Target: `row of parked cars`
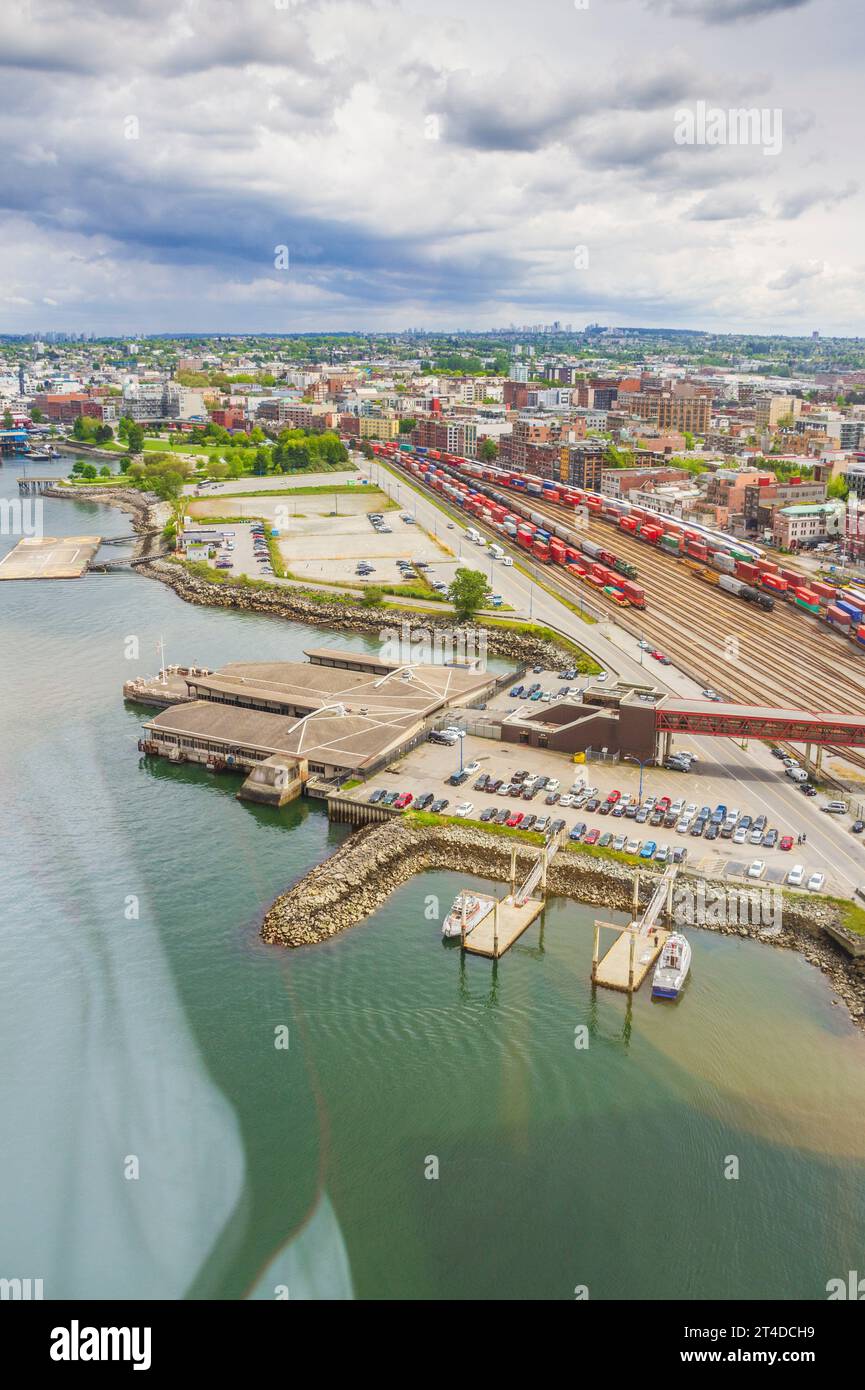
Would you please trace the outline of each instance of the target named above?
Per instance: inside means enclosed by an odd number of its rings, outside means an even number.
[[[254,556],[262,574],[272,576],[274,572],[271,561],[269,548],[263,523],[255,522],[251,528]]]

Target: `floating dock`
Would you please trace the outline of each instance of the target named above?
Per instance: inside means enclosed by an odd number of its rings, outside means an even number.
[[[79,578],[83,576],[101,543],[101,536],[46,537],[24,537],[0,562],[0,580],[55,579]]]
[[[643,934],[636,925],[623,930],[608,923],[596,923],[596,931],[599,926],[609,927],[619,933],[611,948],[594,966],[593,983],[616,991],[632,993],[639,989],[646,975],[658,959],[670,932],[665,929],[659,929],[650,935]]]
[[[522,903],[516,902],[509,894],[504,900],[493,900],[493,909],[485,917],[464,939],[463,949],[468,953],[496,959],[506,952],[539,916],[544,906],[544,901],[531,898]]]
[[[591,979],[593,984],[621,992],[632,993],[639,989],[646,975],[658,959],[671,932],[655,924],[662,914],[672,921],[673,893],[678,867],[669,864],[662,877],[656,883],[651,900],[640,917],[636,918],[639,899],[640,873],[636,872],[634,879],[633,902],[634,920],[625,928],[600,920],[595,921]],[[616,940],[603,957],[599,959],[600,935],[602,928],[617,932]]]

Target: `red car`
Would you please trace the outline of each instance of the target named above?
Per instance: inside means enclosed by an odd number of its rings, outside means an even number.
[[[669,809],[671,804],[671,800],[669,796],[662,796],[656,804],[655,809],[661,809],[666,813]]]
[[[653,650],[651,653],[652,658],[665,665],[671,665],[671,659],[659,650]]]
[[[617,804],[621,797],[621,792],[618,790],[613,790],[607,795],[606,801],[611,805]]]
[[[594,845],[600,837],[600,831],[596,828],[591,828],[584,837],[583,843],[587,845]]]
[[[793,845],[793,837],[790,835],[783,835],[779,842],[779,849],[786,851],[791,850]]]
[[[518,826],[522,821],[525,815],[521,812],[516,812],[507,818],[506,823],[507,826],[512,828]]]
[[[409,793],[402,793],[397,799],[394,804],[394,809],[400,810],[405,809],[410,805],[413,799],[413,795]]]

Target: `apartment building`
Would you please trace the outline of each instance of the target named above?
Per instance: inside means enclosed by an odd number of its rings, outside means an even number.
[[[754,401],[755,419],[755,424],[757,431],[773,430],[780,424],[781,420],[788,418],[797,419],[801,412],[802,401],[799,397],[787,395],[772,395],[759,397]]]
[[[798,505],[783,507],[775,513],[772,529],[774,544],[788,550],[795,550],[812,546],[843,535],[846,511],[843,501],[831,501],[809,505]]]
[[[424,419],[419,419],[410,436],[411,442],[417,446],[435,449],[443,452],[471,458],[476,457],[477,443],[477,424],[474,420],[446,418],[440,415],[432,415]]]
[[[605,495],[618,498],[623,497],[633,501],[633,493],[649,486],[664,484],[682,484],[690,477],[688,470],[664,466],[655,468],[635,468],[613,469],[605,467],[602,472],[600,489]]]
[[[693,388],[689,390],[683,387],[670,390],[652,388],[634,392],[618,392],[617,405],[636,418],[648,421],[661,433],[673,431],[704,435],[708,430],[711,419],[711,397],[706,388]]]

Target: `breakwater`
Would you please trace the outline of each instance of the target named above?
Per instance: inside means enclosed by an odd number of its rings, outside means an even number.
[[[453,870],[506,883],[516,837],[498,836],[473,826],[418,824],[406,819],[367,827],[353,833],[334,855],[314,868],[276,900],[264,916],[260,934],[266,943],[288,947],[315,945],[364,920],[384,903],[391,893],[415,875],[430,870]],[[797,950],[828,976],[832,986],[858,1024],[865,1027],[865,968],[827,934],[827,928],[845,934],[838,911],[832,903],[805,896],[783,895],[780,928],[767,935],[765,923],[741,920],[689,922],[688,926],[756,939],[779,948]],[[635,868],[621,861],[563,851],[550,864],[547,893],[611,911],[630,912],[633,900]],[[640,905],[649,902],[659,871],[648,866],[640,868]],[[536,857],[537,849],[527,844],[517,844],[517,877],[524,877]],[[707,892],[729,897],[730,883],[704,883]],[[679,880],[696,886],[702,881],[689,877]]]

